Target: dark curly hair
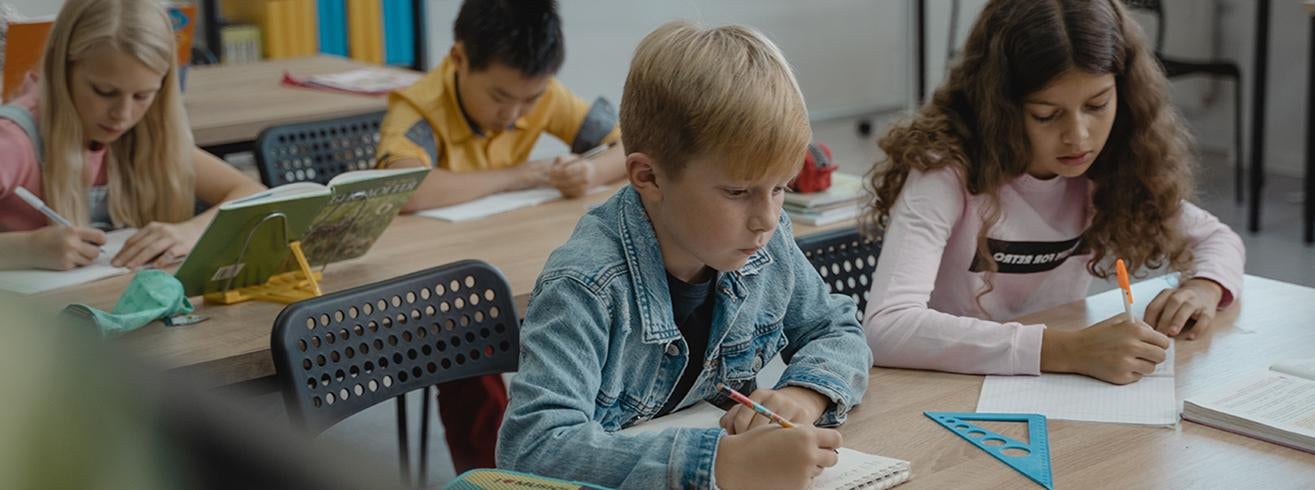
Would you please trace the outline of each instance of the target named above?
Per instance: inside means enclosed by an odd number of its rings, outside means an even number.
[[[878,142],[886,157],[869,171],[870,204],[863,220],[866,234],[879,238],[910,172],[952,167],[960,173],[970,194],[988,196],[989,202],[977,240],[979,255],[988,261],[987,274],[998,269],[986,247],[986,233],[1000,220],[999,188],[1026,172],[1031,151],[1024,125],[1023,99],[1071,69],[1115,76],[1117,95],[1116,115],[1109,138],[1085,176],[1092,181],[1091,222],[1084,239],[1091,256],[1086,268],[1096,277],[1107,278],[1112,272],[1113,257],[1123,257],[1133,271],[1167,265],[1177,272],[1188,272],[1193,256],[1175,222],[1182,204],[1194,188],[1194,162],[1189,150],[1192,140],[1175,109],[1170,105],[1167,79],[1138,27],[1116,0],[994,0],[987,5],[974,24],[961,56],[946,80],[916,115],[898,123]]]

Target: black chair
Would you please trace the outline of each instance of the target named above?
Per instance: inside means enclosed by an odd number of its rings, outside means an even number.
[[[1188,60],[1168,55],[1163,52],[1166,27],[1166,23],[1163,5],[1160,0],[1123,0],[1124,5],[1133,10],[1150,13],[1155,19],[1156,26],[1154,51],[1168,78],[1174,78],[1191,75],[1204,75],[1214,77],[1231,79],[1234,88],[1235,178],[1235,199],[1238,204],[1243,202],[1244,173],[1243,169],[1242,80],[1240,67],[1236,62],[1220,60]]]
[[[864,238],[857,228],[846,228],[803,236],[796,240],[798,245],[810,262],[818,271],[831,292],[850,296],[857,302],[857,313],[861,319],[867,303],[871,282],[871,275],[875,270],[881,247],[880,243]]]
[[[397,402],[399,447],[403,484],[409,484],[410,471],[405,402],[406,392],[423,390],[419,481],[423,484],[427,476],[428,434],[430,387],[440,383],[477,376],[516,371],[519,358],[519,324],[509,285],[499,270],[482,261],[466,260],[295,303],[285,308],[276,319],[271,341],[274,362],[287,410],[292,421],[308,433],[318,434],[345,418],[393,397]]]
[[[384,115],[383,111],[326,120],[270,127],[261,131],[256,140],[255,157],[262,182],[270,188],[287,183],[308,181],[325,184],[335,176],[348,171],[368,169],[374,167],[376,147],[379,141],[379,126]]]

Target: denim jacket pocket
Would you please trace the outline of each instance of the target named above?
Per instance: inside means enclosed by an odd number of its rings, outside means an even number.
[[[594,418],[608,432],[620,430],[638,417],[640,403],[635,401],[633,397],[623,391],[614,396],[600,390],[595,399],[595,407],[596,413]]]
[[[755,378],[758,372],[775,356],[783,349],[786,343],[780,320],[767,325],[756,327],[753,336],[740,340],[728,339],[722,348],[722,359],[721,359],[723,379],[730,381],[742,381]]]

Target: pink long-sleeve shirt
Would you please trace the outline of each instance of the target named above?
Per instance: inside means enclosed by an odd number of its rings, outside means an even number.
[[[22,127],[8,119],[0,118],[0,232],[25,231],[37,229],[49,225],[48,219],[17,196],[15,189],[22,187],[43,200],[41,165],[37,158],[35,143]],[[105,163],[106,147],[96,150],[84,149],[83,180],[88,187],[106,185],[108,178]],[[26,90],[7,103],[22,107],[35,116],[37,112],[38,94],[35,84],[31,83]]]
[[[1040,179],[1025,174],[1000,188],[1001,218],[987,236],[1000,270],[991,276],[993,290],[976,302],[977,295],[985,286],[985,275],[976,264],[978,234],[983,226],[982,211],[989,198],[969,194],[957,170],[946,168],[927,172],[911,172],[891,214],[865,312],[864,325],[875,365],[985,374],[1039,374],[1043,324],[1027,325],[1007,320],[1086,297],[1092,277],[1085,268],[1090,257],[1079,245],[1089,223],[1090,181],[1084,177]],[[1219,307],[1227,306],[1240,292],[1246,251],[1239,237],[1211,214],[1185,201],[1177,223],[1195,254],[1194,276],[1214,280],[1225,290]]]

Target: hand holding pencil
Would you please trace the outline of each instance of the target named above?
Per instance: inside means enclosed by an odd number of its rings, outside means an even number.
[[[592,159],[602,154],[611,148],[611,144],[603,144],[577,156],[565,155],[554,160],[552,166],[548,172],[549,183],[561,191],[566,198],[573,198],[583,196],[591,186],[597,183],[597,172]]]
[[[720,439],[714,466],[718,485],[725,488],[806,488],[817,475],[838,461],[838,450],[844,440],[838,431],[801,424],[794,424],[774,411],[724,385],[719,385],[719,389],[724,390],[743,407],[749,407],[741,412],[759,420],[774,420],[780,427],[765,424],[740,432],[734,432]],[[755,394],[762,392],[779,392],[779,390],[757,390]]]

